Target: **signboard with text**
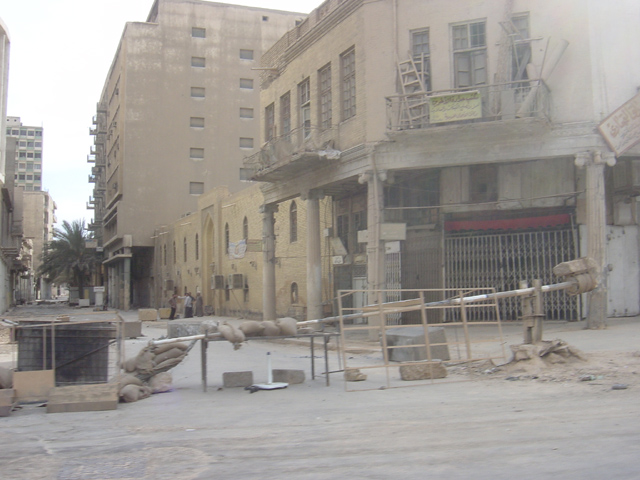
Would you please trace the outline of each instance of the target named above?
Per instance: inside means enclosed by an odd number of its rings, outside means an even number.
[[[616,110],[603,121],[597,128],[611,149],[615,152],[616,156],[620,156],[632,147],[640,142],[640,93],[639,93]]]
[[[481,118],[482,116],[482,105],[481,96],[479,91],[471,91],[465,92],[429,97],[429,109],[430,123],[441,123]]]

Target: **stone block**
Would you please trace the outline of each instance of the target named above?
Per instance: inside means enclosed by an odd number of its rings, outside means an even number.
[[[124,321],[123,326],[124,338],[137,338],[142,336],[141,328],[143,323],[140,321]]]
[[[162,319],[169,319],[171,311],[171,309],[169,308],[162,308],[158,309],[159,318]]]
[[[53,388],[50,392],[47,404],[47,413],[81,412],[88,411],[96,411],[113,410],[117,409],[118,401],[118,383],[106,383],[108,384],[84,385],[59,387]]]
[[[142,321],[157,321],[158,317],[158,311],[155,309],[139,309],[138,312],[139,320]]]
[[[9,416],[10,412],[11,412],[15,396],[15,391],[12,389],[0,389],[0,417],[4,417]]]
[[[411,345],[425,345],[425,339],[424,328],[421,326],[405,327],[394,328],[386,330],[387,342],[387,346],[400,346],[403,348],[388,348],[389,361],[404,362],[428,360],[426,347],[411,347]],[[428,327],[429,342],[431,346],[431,360],[450,360],[448,345],[433,345],[435,344],[446,344],[446,335],[444,327]]]
[[[211,320],[205,320],[198,318],[189,318],[187,319],[179,319],[168,322],[167,327],[167,336],[170,338],[182,337],[186,336],[197,335],[204,333],[202,327],[203,324],[211,325],[216,323]]]
[[[79,299],[78,302],[78,306],[81,307],[89,307],[90,305],[90,299]]]
[[[407,381],[431,379],[436,379],[445,378],[447,375],[447,371],[442,362],[423,362],[425,363],[402,365],[399,367],[401,379]]]
[[[47,401],[50,390],[55,387],[55,372],[52,370],[37,370],[31,371],[14,372],[13,377],[13,385],[17,401],[26,403],[33,402],[40,402]]]
[[[223,372],[223,385],[225,388],[244,387],[250,386],[254,384],[252,371],[242,371],[238,372]]]
[[[303,370],[285,369],[273,369],[272,374],[273,382],[278,383],[299,384],[304,383],[305,379],[305,374]]]

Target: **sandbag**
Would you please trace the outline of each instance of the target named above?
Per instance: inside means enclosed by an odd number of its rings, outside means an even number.
[[[156,365],[154,369],[155,372],[160,372],[168,370],[172,368],[180,363],[184,357],[180,356],[182,357],[174,358],[170,358]]]
[[[252,320],[247,320],[242,323],[238,328],[244,333],[246,337],[250,337],[261,336],[263,333],[264,328],[259,321]]]
[[[146,347],[140,351],[136,358],[136,370],[143,372],[148,372],[152,371],[154,366],[153,359],[155,355]]]
[[[280,335],[289,336],[293,336],[297,335],[297,323],[296,319],[290,317],[286,317],[277,320],[276,323],[280,329]]]
[[[0,389],[9,389],[13,388],[13,371],[9,369],[4,367],[0,367]]]
[[[136,366],[137,358],[133,357],[125,361],[123,367],[126,372],[131,373],[135,371],[136,370]]]
[[[173,390],[172,381],[172,375],[167,372],[162,372],[152,377],[149,381],[149,387],[153,394],[160,393],[168,392]]]
[[[124,387],[128,385],[132,385],[143,386],[142,381],[133,375],[127,374],[119,374],[114,377],[110,382],[118,383],[118,390],[121,391]]]
[[[261,322],[261,324],[264,328],[263,335],[268,337],[275,336],[279,336],[280,334],[280,328],[275,322],[271,321],[265,321]]]
[[[152,392],[151,388],[147,386],[141,386],[143,387],[138,387],[139,389],[139,393],[138,400],[139,400],[150,397],[152,393]]]
[[[154,347],[153,352],[156,356],[157,356],[171,350],[175,348],[177,348],[183,351],[187,350],[188,346],[182,343],[167,343],[169,344],[165,344]]]
[[[155,356],[153,360],[154,365],[157,365],[168,359],[172,358],[176,358],[184,354],[184,351],[179,348],[173,348],[165,352]]]
[[[232,343],[234,343],[235,339],[235,335],[233,330],[231,326],[227,324],[226,324],[219,326],[219,331],[222,335],[224,339]]]
[[[127,385],[120,390],[119,396],[121,401],[128,403],[134,402],[138,400],[140,396],[140,386],[136,385]]]

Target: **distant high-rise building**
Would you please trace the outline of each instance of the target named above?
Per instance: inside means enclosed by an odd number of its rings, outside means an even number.
[[[15,175],[15,186],[24,186],[25,191],[38,191],[42,190],[42,161],[43,127],[27,126],[22,124],[20,117],[13,117],[9,116],[6,122],[6,131],[7,137],[12,137],[16,139]]]

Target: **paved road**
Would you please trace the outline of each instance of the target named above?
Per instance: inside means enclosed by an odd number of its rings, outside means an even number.
[[[175,390],[105,412],[46,414],[42,407],[29,406],[0,421],[0,477],[4,479],[249,479],[397,479],[514,479],[569,479],[640,479],[640,404],[638,395],[640,366],[638,362],[640,319],[611,320],[607,331],[584,331],[579,324],[550,324],[546,331],[551,338],[559,336],[594,358],[581,370],[601,373],[597,381],[579,381],[574,371],[545,378],[520,377],[515,382],[502,375],[482,375],[470,381],[398,389],[346,392],[337,375],[329,388],[322,379],[309,380],[308,348],[298,345],[251,342],[235,353],[230,345],[222,344],[212,350],[208,371],[213,385],[206,394],[201,391],[198,349],[173,371]],[[281,390],[249,393],[241,389],[218,389],[222,371],[252,369],[259,382],[266,351],[273,351],[274,368],[306,368],[307,382]],[[520,327],[506,327],[506,337],[518,342]],[[147,324],[144,331],[149,337],[162,334],[163,329]],[[628,386],[627,390],[611,390],[622,377]],[[130,342],[131,352],[145,343],[145,339]]]

